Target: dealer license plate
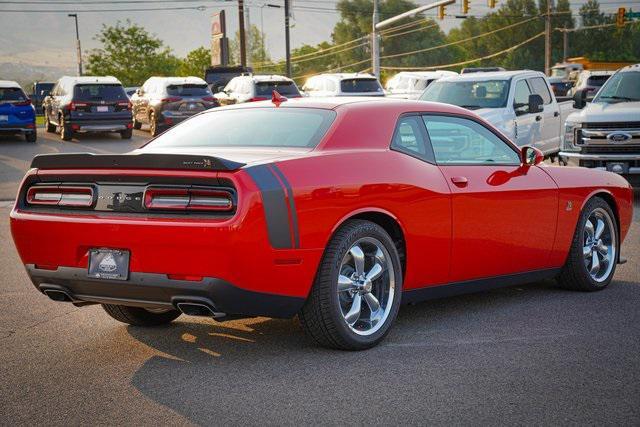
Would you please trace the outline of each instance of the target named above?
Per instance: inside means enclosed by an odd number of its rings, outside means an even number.
[[[109,107],[107,106],[97,106],[97,112],[107,112],[109,111]]]
[[[88,276],[92,278],[112,280],[127,280],[129,272],[129,261],[130,255],[129,251],[124,250],[102,249],[90,249],[89,254]]]

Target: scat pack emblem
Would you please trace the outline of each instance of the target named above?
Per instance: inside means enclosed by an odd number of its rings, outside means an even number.
[[[183,166],[193,167],[198,168],[206,168],[211,169],[212,167],[212,163],[210,159],[203,158],[202,161],[184,161],[182,162]]]

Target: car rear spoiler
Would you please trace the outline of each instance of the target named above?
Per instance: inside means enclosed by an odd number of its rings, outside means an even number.
[[[239,169],[246,164],[217,157],[202,155],[154,153],[126,154],[106,154],[78,153],[65,153],[61,154],[46,154],[36,155],[32,161],[31,168],[46,169],[92,169],[96,168],[117,169],[156,169],[191,170],[231,171]]]

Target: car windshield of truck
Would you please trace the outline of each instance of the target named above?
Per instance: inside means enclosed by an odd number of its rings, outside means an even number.
[[[178,84],[176,85],[171,85],[167,86],[167,94],[171,96],[182,96],[186,97],[195,96],[195,97],[200,96],[211,96],[211,92],[206,84]]]
[[[318,144],[336,117],[336,113],[331,110],[304,108],[281,108],[263,108],[237,109],[212,111],[195,116],[184,123],[171,128],[152,141],[148,146],[153,148],[180,147],[286,147],[313,148]]]
[[[121,85],[117,84],[79,84],[74,87],[73,99],[77,101],[124,101],[129,99]]]
[[[563,78],[567,76],[567,74],[566,69],[562,68],[552,68],[551,73],[551,77],[558,77]]]
[[[640,101],[640,71],[633,71],[629,72],[619,72],[610,77],[598,93],[593,102],[607,103],[628,102],[636,102]]]
[[[299,96],[300,94],[297,87],[293,82],[289,81],[270,81],[266,82],[256,82],[256,96],[266,96],[271,97],[274,90],[275,90],[282,95],[287,96]]]
[[[493,108],[504,108],[507,102],[509,83],[507,80],[490,80],[486,81],[436,81],[429,85],[422,95],[420,99],[426,101],[439,102],[456,105],[468,109]]]
[[[341,86],[341,91],[344,93],[357,93],[378,92],[382,92],[382,89],[376,79],[369,79],[356,78],[352,79],[345,79],[340,82]]]
[[[587,85],[590,86],[600,87],[601,86],[608,80],[610,76],[608,75],[599,75],[595,76],[590,76],[587,80]]]
[[[25,101],[27,98],[26,94],[24,93],[22,89],[14,87],[6,88],[0,88],[0,103],[16,101]]]

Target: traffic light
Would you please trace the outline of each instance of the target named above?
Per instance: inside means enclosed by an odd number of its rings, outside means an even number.
[[[488,4],[489,8],[493,8],[492,9],[496,7],[497,0],[488,0]]]
[[[445,15],[445,11],[446,9],[445,5],[440,5],[438,9],[438,18],[439,20],[443,20]]]
[[[625,18],[626,10],[623,6],[618,9],[616,20],[616,26],[619,28],[623,27],[625,22]]]
[[[464,14],[468,14],[469,10],[469,6],[470,0],[462,0],[462,13]]]

